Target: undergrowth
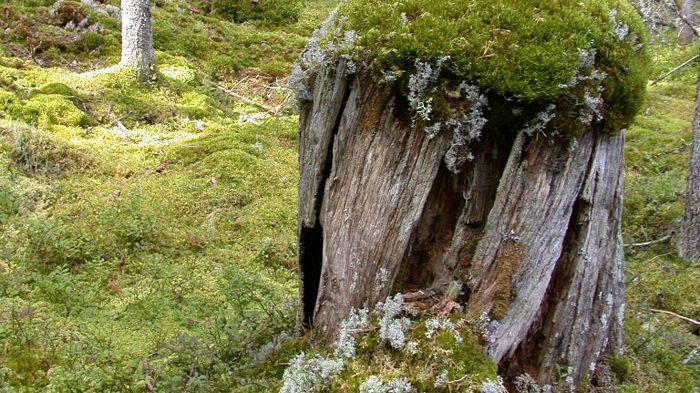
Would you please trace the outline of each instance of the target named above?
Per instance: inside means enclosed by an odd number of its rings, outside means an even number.
[[[692,392],[700,388],[700,358],[691,354],[700,344],[699,331],[691,326],[670,316],[651,311],[656,310],[671,311],[697,320],[700,316],[700,268],[679,260],[676,255],[675,232],[682,216],[691,136],[690,123],[693,117],[697,71],[691,66],[650,88],[646,107],[627,132],[625,188],[625,208],[623,216],[623,236],[628,245],[667,238],[666,241],[647,247],[626,247],[626,273],[627,295],[626,328],[627,357],[619,360],[617,372],[623,392]],[[697,48],[660,47],[654,51],[654,75],[661,75],[693,55]]]
[[[0,344],[0,392],[270,391],[277,389],[284,367],[275,363],[261,370],[261,362],[280,345],[290,357],[299,345],[290,339],[295,319],[296,305],[296,117],[289,109],[286,90],[276,79],[286,74],[309,32],[328,10],[329,1],[313,1],[299,10],[304,19],[283,31],[262,22],[242,24],[189,10],[186,2],[156,2],[154,11],[160,76],[149,84],[141,84],[127,71],[95,69],[118,62],[118,25],[114,16],[103,12],[106,6],[118,6],[116,0],[89,6],[67,0],[53,17],[54,3],[46,1],[0,2],[0,15],[5,33],[0,60]],[[212,81],[237,90],[268,106],[279,107],[281,116],[272,118],[212,87]],[[102,28],[90,33],[66,29],[64,23],[87,17]]]

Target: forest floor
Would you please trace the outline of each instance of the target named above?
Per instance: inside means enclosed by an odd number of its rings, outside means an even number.
[[[119,62],[119,22],[106,11],[105,4],[118,5],[116,0],[52,15],[52,0],[0,1],[0,168],[0,392],[213,392],[218,391],[269,392],[278,390],[286,364],[306,344],[288,338],[296,322],[297,292],[296,240],[297,154],[297,118],[285,77],[312,31],[332,9],[335,0],[308,0],[298,22],[277,26],[262,22],[235,23],[207,15],[184,0],[157,1],[154,13],[159,76],[144,86],[124,71],[94,72]],[[700,320],[700,267],[687,265],[676,258],[673,234],[682,213],[697,71],[692,66],[649,89],[648,108],[627,132],[624,235],[627,245],[671,237],[649,247],[626,247],[628,298],[627,315],[628,356],[611,361],[622,392],[692,392],[700,388],[700,356],[689,356],[700,345],[699,330],[674,317],[650,310],[660,309]],[[691,57],[696,48],[682,49],[659,45],[655,53],[655,75]],[[80,22],[86,15],[100,26],[76,31],[64,28],[69,21]],[[256,105],[244,104],[223,89],[252,99]]]

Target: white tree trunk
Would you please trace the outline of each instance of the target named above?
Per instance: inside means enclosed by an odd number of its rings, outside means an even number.
[[[695,112],[695,116],[692,124],[693,138],[690,160],[685,209],[682,228],[680,252],[682,258],[692,261],[698,261],[700,258],[700,69],[699,69]]]
[[[682,45],[687,45],[692,41],[694,34],[692,28],[688,26],[687,21],[693,24],[695,23],[696,4],[695,1],[697,0],[683,0],[682,5],[681,14],[684,20],[679,20],[678,35],[679,43]]]
[[[153,43],[153,32],[150,7],[150,0],[121,0],[122,20],[122,52],[121,65],[133,69],[141,80],[145,80],[151,77],[155,70],[155,61]]]

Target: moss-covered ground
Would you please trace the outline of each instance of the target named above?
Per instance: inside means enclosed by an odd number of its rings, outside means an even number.
[[[112,16],[80,6],[51,17],[52,0],[0,1],[0,27],[4,33],[0,53],[0,392],[276,392],[286,365],[306,344],[285,339],[282,332],[292,333],[296,312],[296,246],[297,118],[290,108],[284,78],[311,32],[336,3],[332,0],[307,0],[298,21],[280,26],[262,21],[236,23],[206,12],[206,2],[156,1],[154,13],[160,77],[142,86],[124,71],[93,72],[119,61],[118,23]],[[690,392],[700,384],[700,356],[683,363],[700,341],[689,325],[666,315],[649,312],[649,308],[664,309],[700,320],[700,270],[676,259],[672,241],[647,248],[627,248],[628,310],[628,356],[612,360],[613,371],[624,392]],[[696,70],[689,68],[650,89],[647,109],[628,132],[625,222],[625,243],[659,239],[674,232],[680,218],[695,88]],[[389,377],[421,373],[420,367],[399,353],[377,354],[370,334],[359,343],[360,354],[334,386],[340,391],[353,391],[370,374],[384,373]],[[659,48],[655,52],[656,75],[691,56],[695,49]],[[454,369],[471,368],[492,376],[494,368],[475,356],[469,337],[455,351],[467,360]],[[213,88],[211,80],[280,112],[274,118]],[[73,32],[65,29],[64,19],[77,15],[101,24],[97,32]]]
[[[118,62],[118,25],[115,19],[76,4],[82,15],[89,15],[103,26],[94,49],[66,47],[63,42],[49,42],[31,55],[25,50],[31,37],[51,34],[55,29],[65,41],[86,40],[85,33],[71,32],[52,23],[49,1],[0,2],[5,32],[0,71],[0,391],[61,392],[160,391],[164,392],[275,391],[284,366],[276,364],[255,372],[255,351],[284,331],[290,334],[296,315],[295,239],[297,158],[296,154],[297,122],[282,80],[310,33],[332,7],[331,1],[309,1],[298,22],[281,28],[255,21],[239,24],[189,11],[187,1],[156,2],[154,13],[160,77],[142,86],[126,71],[95,71]],[[210,80],[233,89],[268,107],[279,109],[280,117],[265,115],[210,86]]]
[[[626,247],[626,278],[627,286],[626,337],[629,356],[614,363],[623,379],[622,390],[629,392],[690,392],[700,388],[700,358],[689,356],[700,345],[699,330],[691,325],[669,316],[648,311],[652,309],[668,310],[698,320],[700,316],[700,266],[686,263],[678,259],[676,253],[676,237],[672,236],[670,240],[644,248]],[[625,191],[625,208],[623,220],[624,243],[631,244],[658,240],[674,234],[682,217],[691,134],[690,125],[694,113],[697,67],[696,63],[656,85],[650,87],[646,108],[627,132]],[[655,76],[661,75],[694,55],[698,48],[654,47]]]

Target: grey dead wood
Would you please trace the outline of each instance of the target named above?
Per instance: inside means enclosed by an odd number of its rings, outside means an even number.
[[[697,94],[694,118],[692,124],[692,141],[685,199],[685,205],[684,214],[681,227],[680,255],[683,259],[697,263],[700,262],[700,67],[699,70],[697,88]]]
[[[575,381],[590,377],[590,371],[606,354],[620,354],[623,348],[622,318],[624,306],[623,249],[620,233],[624,134],[602,135],[591,129],[576,138],[556,139],[522,134],[513,129],[489,130],[471,146],[474,158],[453,174],[443,162],[452,137],[443,131],[431,140],[401,105],[402,100],[368,74],[346,76],[344,63],[321,67],[310,84],[313,100],[301,103],[300,128],[299,251],[301,278],[300,328],[313,328],[320,339],[330,341],[353,308],[372,307],[397,290],[407,292],[444,290],[454,279],[466,283],[466,312],[474,318],[484,315],[499,323],[484,343],[489,354],[510,377],[526,371],[540,382],[553,382],[558,364],[570,366]]]
[[[681,8],[680,12],[683,19],[678,22],[678,40],[681,45],[686,45],[692,42],[694,35],[692,26],[695,24],[696,15],[696,0],[682,0]]]

